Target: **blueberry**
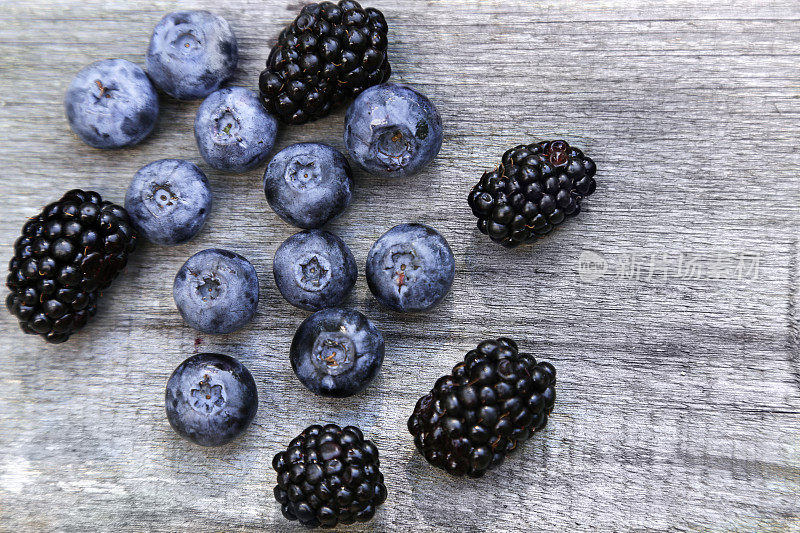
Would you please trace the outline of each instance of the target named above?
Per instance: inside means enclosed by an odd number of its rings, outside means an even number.
[[[151,133],[155,125],[159,109],[158,95],[143,69],[124,59],[107,59],[90,64],[80,70],[71,83],[66,93],[64,102],[67,119],[72,130],[85,143],[95,148],[110,149],[136,145]]]
[[[200,106],[197,112],[194,125],[195,137],[200,153],[208,164],[219,170],[235,172],[244,172],[264,163],[274,144],[277,132],[277,120],[267,112],[255,92],[241,87],[232,87],[218,90],[207,97]]]
[[[249,370],[238,361],[230,356],[212,353],[200,353],[188,358],[175,369],[167,382],[165,400],[167,418],[173,429],[183,437],[196,444],[203,446],[217,446],[230,442],[248,427],[256,414],[258,401],[256,384]]]
[[[453,254],[446,240],[436,230],[421,224],[402,224],[392,228],[384,234],[374,243],[369,252],[366,267],[366,274],[369,288],[380,303],[395,311],[410,312],[427,310],[443,299],[452,285],[455,270]]]
[[[173,296],[177,307],[185,322],[196,329],[208,333],[219,334],[230,333],[239,329],[252,320],[257,308],[259,289],[256,271],[249,261],[240,255],[226,250],[218,249],[208,249],[197,253],[188,259],[177,273],[173,287]]]
[[[434,159],[440,150],[442,142],[442,130],[441,119],[434,105],[422,94],[406,86],[388,83],[371,87],[359,95],[349,107],[346,114],[344,141],[351,158],[366,171],[377,176],[401,177],[415,174]]]
[[[146,68],[154,83],[172,97],[183,100],[191,100],[205,97],[215,91],[226,81],[232,78],[238,62],[238,48],[236,38],[226,19],[206,11],[183,11],[167,14],[156,26],[152,35],[146,57]]]
[[[128,189],[125,200],[125,207],[129,214],[131,221],[139,233],[152,243],[170,245],[186,242],[199,232],[210,212],[212,204],[212,196],[206,176],[197,166],[185,160],[173,159],[165,159],[150,163],[137,171]]]
[[[341,239],[332,233],[321,230],[308,230],[296,234],[287,239],[277,250],[273,262],[273,271],[276,284],[283,297],[291,304],[300,308],[313,311],[338,305],[349,294],[355,283],[357,276],[357,266],[351,251]]]
[[[341,214],[351,201],[353,183],[351,167],[342,153],[327,145],[318,143],[301,143],[286,147],[273,157],[267,167],[264,178],[264,188],[266,197],[273,210],[284,220],[289,223],[304,229],[318,228]]]
[[[384,340],[379,330],[362,314],[354,310],[338,308],[328,308],[314,313],[301,324],[294,336],[290,350],[290,359],[293,370],[303,385],[313,392],[324,396],[339,397],[351,396],[363,390],[377,374],[382,364],[384,356]]]

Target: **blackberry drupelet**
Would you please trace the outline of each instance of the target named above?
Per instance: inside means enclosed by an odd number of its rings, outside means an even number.
[[[503,155],[501,164],[496,170],[485,173],[468,196],[468,203],[478,220],[478,229],[495,241],[506,247],[512,248],[548,233],[568,218],[576,216],[580,212],[582,200],[594,192],[596,185],[594,178],[596,167],[594,161],[577,148],[571,146],[563,140],[556,140],[516,146]]]
[[[48,342],[57,343],[66,341],[70,335],[81,329],[96,312],[96,303],[102,289],[107,288],[125,266],[129,255],[135,248],[137,237],[124,208],[102,199],[97,192],[77,190],[68,191],[58,202],[51,203],[23,226],[22,233],[14,245],[15,254],[10,263],[6,285],[11,291],[6,300],[7,309],[19,320],[20,327],[25,333],[42,335]]]
[[[278,474],[278,484],[274,489],[275,499],[281,504],[283,515],[290,520],[299,520],[302,525],[309,527],[335,527],[338,523],[351,524],[356,521],[365,522],[372,518],[377,508],[385,501],[387,493],[383,476],[379,470],[378,450],[372,441],[364,439],[362,432],[358,428],[351,426],[341,428],[333,423],[324,426],[312,425],[291,441],[286,451],[280,452],[273,457],[273,467]]]
[[[548,362],[537,362],[532,355],[518,352],[517,344],[508,337],[485,341],[467,353],[463,361],[454,366],[451,373],[438,379],[430,393],[420,398],[408,423],[409,430],[414,437],[415,445],[429,463],[457,476],[481,477],[486,471],[500,465],[508,454],[546,424],[555,402],[556,369]]]
[[[391,71],[387,55],[388,27],[383,14],[375,8],[363,8],[355,0],[342,0],[337,4],[324,2],[306,5],[296,19],[282,31],[267,60],[267,67],[261,74],[259,80],[260,94],[268,111],[285,123],[301,124],[324,117],[347,100],[359,95],[366,88],[385,82],[390,77]]]

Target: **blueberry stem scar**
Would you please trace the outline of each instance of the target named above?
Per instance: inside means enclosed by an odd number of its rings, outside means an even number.
[[[95,80],[95,82],[100,91],[100,97],[101,99],[104,95],[106,98],[110,98],[110,94],[108,93],[107,92],[108,88],[103,85],[101,81],[102,80]]]

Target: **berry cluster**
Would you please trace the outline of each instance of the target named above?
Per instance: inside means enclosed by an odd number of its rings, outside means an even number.
[[[387,494],[383,475],[379,469],[378,449],[371,440],[365,439],[360,429],[351,425],[343,428],[333,424],[323,426],[311,425],[290,442],[288,448],[274,456],[273,467],[278,475],[278,484],[274,489],[275,499],[280,503],[283,515],[290,520],[299,520],[302,525],[309,527],[334,527],[338,524],[351,524],[356,521],[365,522],[372,518],[377,508],[385,501]]]
[[[103,201],[99,194],[76,189],[68,192],[58,201],[50,204],[24,225],[21,236],[14,245],[15,254],[10,263],[7,286],[11,291],[6,300],[9,311],[18,318],[20,326],[25,333],[42,335],[48,342],[57,343],[66,341],[71,334],[81,329],[96,312],[96,304],[101,290],[107,288],[127,263],[128,256],[135,248],[137,238],[124,209],[108,201]]]
[[[430,463],[452,474],[480,477],[488,470],[501,464],[507,454],[513,451],[536,431],[544,427],[555,402],[555,368],[548,362],[537,362],[532,355],[519,352],[516,342],[508,338],[484,341],[467,353],[463,361],[454,366],[451,373],[438,379],[430,393],[420,398],[408,422],[408,429],[414,437],[415,445]]]
[[[567,218],[576,216],[580,211],[582,198],[592,194],[596,186],[594,176],[596,169],[594,161],[577,148],[571,146],[562,139],[518,146],[505,152],[501,164],[496,170],[485,173],[468,196],[468,203],[478,220],[478,229],[495,241],[507,247],[514,247],[548,233]]]
[[[374,8],[363,9],[355,0],[342,0],[337,4],[325,2],[305,6],[298,17],[280,33],[277,44],[273,47],[266,64],[267,68],[260,74],[259,87],[266,108],[284,123],[301,124],[324,117],[347,100],[358,95],[367,88],[384,82],[389,79],[391,72],[387,54],[388,38],[388,26],[382,13]]]

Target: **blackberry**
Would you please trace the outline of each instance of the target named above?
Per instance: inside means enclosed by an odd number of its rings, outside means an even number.
[[[473,188],[468,197],[468,203],[478,220],[478,229],[495,241],[507,247],[512,248],[548,233],[568,218],[576,216],[580,212],[582,200],[594,192],[596,185],[594,178],[596,167],[594,161],[577,148],[571,146],[562,139],[517,146],[505,152],[500,165],[496,170],[484,173],[481,179]]]
[[[341,428],[333,423],[324,426],[312,425],[291,441],[286,451],[280,452],[273,457],[273,467],[278,474],[278,483],[274,490],[275,499],[281,504],[283,515],[290,520],[299,520],[302,525],[309,527],[335,527],[338,523],[351,524],[356,521],[365,522],[372,518],[377,508],[385,501],[387,493],[383,476],[379,470],[378,450],[372,441],[364,439],[361,429],[351,426]]]
[[[324,2],[306,5],[295,20],[280,33],[277,43],[272,49],[266,64],[267,68],[261,72],[259,80],[260,93],[267,110],[286,124],[301,124],[324,117],[347,100],[358,95],[367,88],[385,82],[390,77],[391,71],[387,55],[388,27],[383,14],[375,8],[363,8],[355,0],[342,0],[337,4]]]
[[[6,284],[11,291],[6,300],[7,309],[19,320],[20,328],[27,334],[39,334],[49,342],[58,343],[66,341],[70,335],[81,329],[96,312],[96,303],[102,289],[107,288],[127,263],[129,254],[134,250],[137,237],[124,208],[102,199],[98,193],[76,189],[68,192],[57,202],[51,203],[23,226],[22,234],[15,243]]]
[[[408,429],[414,437],[415,445],[429,463],[457,476],[481,477],[486,471],[501,464],[506,456],[534,433],[545,426],[554,404],[556,373],[555,368],[548,362],[537,362],[532,355],[518,352],[517,344],[509,338],[483,341],[474,349],[468,352],[463,361],[454,366],[451,373],[438,379],[430,393],[420,398],[408,422]]]

